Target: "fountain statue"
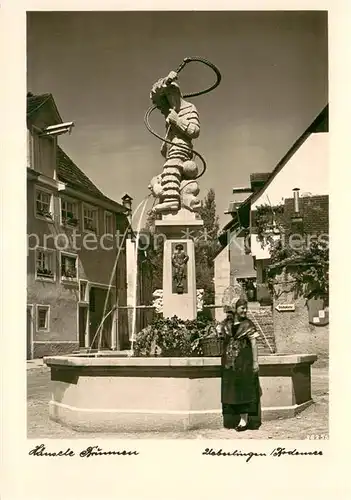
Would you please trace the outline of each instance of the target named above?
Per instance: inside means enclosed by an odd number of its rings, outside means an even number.
[[[161,153],[165,160],[162,173],[151,180],[149,188],[154,196],[158,201],[153,208],[154,213],[163,215],[177,214],[182,208],[193,213],[198,212],[201,206],[201,202],[198,197],[199,187],[197,180],[206,172],[206,163],[201,154],[194,150],[192,142],[200,136],[200,123],[198,111],[195,105],[184,98],[198,96],[210,92],[218,86],[221,80],[221,75],[217,67],[205,59],[197,57],[185,58],[176,71],[172,71],[165,77],[159,79],[152,87],[150,95],[153,105],[147,112],[145,118],[145,123],[149,131],[155,136],[162,141]],[[216,73],[216,82],[206,89],[195,93],[183,95],[178,82],[178,75],[189,62],[199,62],[211,68]],[[166,124],[166,135],[164,139],[152,130],[149,123],[149,116],[155,109],[159,110],[165,118]],[[199,174],[199,169],[195,161],[196,156],[204,163],[202,170]]]
[[[186,58],[176,71],[172,71],[166,76],[157,80],[152,87],[150,95],[153,105],[146,115],[145,123],[149,131],[162,141],[161,153],[165,160],[162,172],[150,181],[149,188],[155,199],[153,212],[161,217],[156,219],[155,230],[167,237],[164,244],[163,279],[163,312],[165,317],[176,316],[184,320],[196,318],[197,312],[194,240],[203,227],[203,222],[198,213],[202,204],[198,197],[200,189],[197,180],[206,172],[206,161],[193,147],[193,141],[200,136],[200,123],[198,110],[194,104],[184,98],[193,97],[209,92],[218,86],[221,80],[220,72],[213,64],[203,58]],[[180,88],[178,77],[181,70],[190,62],[200,62],[211,68],[216,74],[216,81],[210,88],[191,94],[183,94]],[[166,137],[161,137],[152,130],[149,124],[149,116],[153,110],[158,110],[165,117],[166,127]],[[195,162],[196,157],[202,162],[202,170]]]
[[[182,195],[181,184],[190,179],[194,179],[198,173],[198,167],[193,160],[192,141],[200,135],[200,124],[198,112],[195,105],[183,99],[177,80],[179,75],[172,70],[168,76],[157,81],[153,86],[151,92],[151,100],[166,118],[167,130],[165,139],[171,142],[162,141],[161,154],[166,160],[163,167],[163,171],[159,179],[160,183],[160,189],[152,189],[153,194],[157,196],[160,201],[153,209],[156,214],[177,213],[182,206],[194,211],[202,205],[195,195],[199,192],[196,180],[191,183],[194,196],[190,203]]]

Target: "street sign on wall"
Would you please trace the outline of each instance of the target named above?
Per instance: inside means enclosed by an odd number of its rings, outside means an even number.
[[[295,304],[279,304],[274,308],[279,312],[294,312],[295,310]]]

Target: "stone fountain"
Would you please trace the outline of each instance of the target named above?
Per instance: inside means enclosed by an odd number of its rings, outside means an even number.
[[[176,358],[172,357],[141,358],[126,354],[102,353],[48,357],[43,360],[51,369],[52,397],[49,408],[50,418],[76,430],[99,432],[178,431],[200,428],[222,428],[220,389],[220,359],[203,357]],[[198,179],[206,169],[205,161],[193,148],[192,142],[200,135],[200,124],[198,112],[195,106],[183,98],[178,82],[178,74],[190,59],[186,59],[178,69],[155,83],[151,91],[151,98],[154,105],[147,113],[147,120],[153,109],[158,109],[166,118],[167,134],[162,140],[161,152],[165,160],[162,173],[151,180],[149,187],[157,201],[153,210],[157,216],[156,229],[164,238],[163,285],[163,314],[167,317],[175,315],[183,319],[195,319],[197,315],[194,240],[204,225],[198,213],[200,207]],[[260,380],[262,391],[262,420],[293,416],[312,403],[310,368],[316,357],[312,355],[274,355],[260,357]],[[220,72],[208,61],[192,58],[214,68],[218,81],[206,91],[210,91],[220,83]],[[196,156],[204,163],[201,174],[195,161]],[[146,119],[147,127],[157,138],[161,138],[151,130]]]

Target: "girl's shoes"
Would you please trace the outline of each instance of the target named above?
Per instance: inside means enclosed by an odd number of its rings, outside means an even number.
[[[248,428],[248,424],[244,425],[237,425],[235,428],[236,431],[238,432],[242,432],[247,430]]]

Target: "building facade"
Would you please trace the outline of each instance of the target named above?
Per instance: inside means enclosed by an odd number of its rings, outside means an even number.
[[[27,94],[27,228],[28,242],[27,265],[27,358],[37,358],[51,354],[67,353],[90,347],[115,349],[127,347],[129,342],[127,312],[117,311],[114,307],[117,301],[121,305],[126,304],[126,256],[124,235],[128,226],[128,211],[125,206],[106,197],[75,164],[58,145],[58,137],[72,128],[73,123],[63,123],[51,94],[37,96]]]
[[[329,140],[328,107],[327,105],[303,134],[297,140],[271,173],[250,174],[250,188],[237,188],[233,190],[234,195],[240,198],[231,203],[228,210],[233,219],[223,228],[219,238],[222,248],[216,257],[215,266],[216,301],[220,302],[226,287],[233,285],[233,278],[250,273],[250,267],[243,265],[248,253],[255,273],[256,302],[267,311],[270,306],[273,319],[274,339],[278,352],[310,352],[317,353],[323,362],[328,356],[329,328],[328,307],[324,301],[319,299],[306,299],[286,290],[285,285],[280,289],[280,296],[278,300],[267,285],[267,272],[271,264],[270,246],[262,243],[258,228],[259,213],[263,208],[271,214],[272,222],[270,237],[277,239],[282,238],[279,230],[275,231],[274,223],[278,212],[284,216],[284,235],[293,233],[307,239],[322,235],[326,239],[329,233],[328,200],[329,185],[328,144]],[[291,311],[282,308],[281,304],[288,305]],[[237,248],[243,249],[238,255]],[[235,251],[233,251],[233,241],[235,241]],[[298,203],[298,214],[295,210]],[[277,283],[278,289],[282,285]]]
[[[250,208],[250,228],[251,238],[250,245],[251,253],[254,259],[257,272],[258,294],[259,301],[267,299],[269,293],[265,285],[265,276],[270,257],[269,246],[262,246],[256,234],[255,221],[257,210],[263,206],[271,207],[273,211],[278,207],[284,207],[285,200],[292,198],[294,189],[298,189],[300,198],[309,198],[313,196],[327,196],[329,192],[329,130],[328,107],[327,105],[303,134],[299,138],[277,165],[261,188],[250,196],[248,204]]]

